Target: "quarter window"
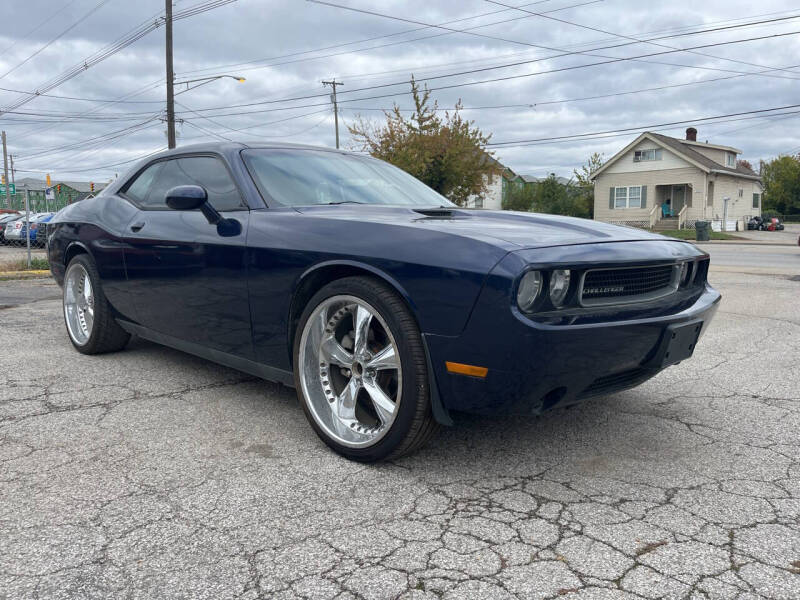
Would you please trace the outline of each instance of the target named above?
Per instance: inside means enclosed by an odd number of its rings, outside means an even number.
[[[138,175],[134,181],[128,185],[124,192],[124,194],[139,205],[145,205],[148,192],[153,181],[164,165],[163,161],[151,165]]]

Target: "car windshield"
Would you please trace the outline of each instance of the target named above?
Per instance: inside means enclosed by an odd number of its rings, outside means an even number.
[[[454,206],[451,202],[409,174],[385,162],[369,157],[325,151],[289,149],[251,149],[243,151],[244,160],[261,194],[284,206],[303,206],[354,203],[359,204],[423,207]]]

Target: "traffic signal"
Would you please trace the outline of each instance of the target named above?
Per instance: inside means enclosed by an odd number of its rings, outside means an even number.
[[[46,176],[46,185],[47,187],[51,187],[51,178],[49,172]]]
[[[58,193],[62,192],[61,191],[61,184],[57,184],[56,188]]]
[[[93,192],[94,190],[94,183],[92,182],[90,182],[90,191]]]
[[[1,182],[4,186],[5,184],[5,176],[2,174],[0,174],[0,184]]]

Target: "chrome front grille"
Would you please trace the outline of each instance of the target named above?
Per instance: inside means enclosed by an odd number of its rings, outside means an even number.
[[[677,289],[679,270],[678,265],[660,265],[656,266],[620,268],[589,270],[585,273],[581,283],[579,299],[583,306],[592,306],[618,304],[651,300],[672,293]]]

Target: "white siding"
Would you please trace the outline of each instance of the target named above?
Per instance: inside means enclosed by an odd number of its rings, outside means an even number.
[[[650,212],[656,203],[657,195],[656,186],[686,184],[691,186],[692,194],[691,205],[688,209],[687,220],[702,219],[703,203],[705,196],[705,173],[696,167],[686,167],[672,170],[654,170],[630,173],[611,173],[607,170],[600,174],[595,181],[594,219],[607,222],[648,222]],[[648,186],[646,208],[610,209],[609,204],[610,187],[635,186]]]
[[[485,174],[483,180],[486,187],[486,193],[480,196],[474,195],[469,197],[465,205],[466,208],[473,208],[480,207],[482,198],[482,208],[496,210],[502,210],[502,200],[503,176],[499,174],[492,175],[491,182]]]
[[[707,219],[722,219],[724,210],[724,198],[730,198],[728,205],[728,220],[741,219],[761,214],[760,201],[758,210],[752,207],[753,193],[762,194],[761,184],[757,181],[724,175],[718,175],[712,179],[714,181],[713,206],[709,206],[707,213]],[[743,192],[739,196],[739,190]]]
[[[689,146],[694,150],[708,158],[714,161],[721,166],[726,166],[726,156],[729,152],[719,149],[711,148],[695,145]]]
[[[645,150],[649,149],[660,148],[660,146],[649,140],[643,140],[642,142],[620,157],[603,171],[603,175],[610,173],[638,173],[659,170],[666,170],[684,168],[692,165],[670,151],[666,148],[662,148],[662,160],[634,162],[634,152],[637,150]]]

